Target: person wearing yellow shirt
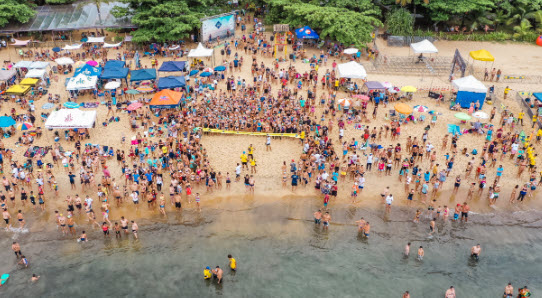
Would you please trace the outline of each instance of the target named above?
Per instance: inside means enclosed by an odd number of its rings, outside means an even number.
[[[234,259],[230,253],[228,256],[230,267],[232,271],[236,271],[237,269],[237,267],[235,257]]]
[[[534,127],[538,121],[538,115],[534,114],[532,118],[532,122],[533,122],[532,128],[534,128]]]
[[[542,137],[542,129],[540,128],[539,128],[536,135],[536,143],[539,143]]]
[[[305,131],[301,131],[300,136],[301,143],[304,144],[305,135]]]
[[[251,156],[252,158],[255,150],[255,149],[251,143],[248,148],[248,155],[249,159]]]
[[[211,279],[212,275],[211,271],[209,266],[208,266],[204,269],[203,273],[204,275],[204,279],[206,279],[204,280]]]
[[[244,169],[245,167],[248,171],[248,166],[247,164],[248,160],[248,156],[247,156],[245,151],[243,151],[242,155],[240,157],[242,164],[242,168]]]
[[[508,98],[507,97],[507,96],[511,90],[512,89],[507,86],[504,90],[504,99]]]
[[[250,159],[251,173],[255,173],[257,172],[256,169],[256,161],[252,156]]]
[[[166,155],[168,152],[168,147],[166,146],[164,146],[161,148],[164,155]]]
[[[518,115],[518,124],[520,121],[522,126],[524,125],[523,123],[523,119],[525,114],[524,112],[520,112]]]

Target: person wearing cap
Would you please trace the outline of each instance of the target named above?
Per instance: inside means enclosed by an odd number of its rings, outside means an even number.
[[[246,168],[248,171],[248,156],[247,156],[245,151],[243,151],[242,155],[240,157],[242,165],[243,170],[244,169]]]
[[[211,270],[209,266],[208,266],[204,269],[203,273],[204,275],[204,279],[206,279],[204,280],[211,279],[212,275]]]

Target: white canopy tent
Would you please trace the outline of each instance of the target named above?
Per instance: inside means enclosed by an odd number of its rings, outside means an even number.
[[[486,93],[487,91],[487,87],[481,82],[474,77],[474,76],[471,75],[469,76],[453,80],[452,85],[460,91],[472,92],[477,93]]]
[[[36,62],[32,62],[32,64],[28,67],[31,69],[44,69],[48,67],[49,66],[49,62],[39,61],[34,61]]]
[[[88,37],[87,41],[85,42],[90,43],[104,43],[105,41],[105,37]]]
[[[56,59],[55,58],[55,62],[57,62],[57,64],[61,65],[65,65],[74,64],[74,62],[71,58],[67,57],[61,57]]]
[[[366,71],[363,66],[358,63],[354,61],[352,61],[347,63],[341,64],[338,65],[338,69],[339,77],[343,78],[358,79],[364,79],[368,76],[367,75]]]
[[[427,54],[438,53],[438,49],[429,41],[426,39],[422,41],[417,43],[411,43],[411,47],[415,54]]]
[[[122,44],[122,42],[120,42],[116,44],[109,44],[105,42],[104,43],[103,47],[106,48],[111,48],[120,47]]]
[[[96,88],[96,86],[98,78],[97,76],[90,76],[83,73],[81,73],[76,76],[69,79],[66,88],[69,91],[81,90],[94,89]]]
[[[30,68],[31,64],[32,66],[32,61],[23,61],[25,60],[17,62],[14,66],[14,68]]]
[[[9,45],[16,46],[24,46],[29,45],[27,44],[33,41],[31,40],[22,40],[12,39],[16,42],[15,43]]]
[[[356,48],[348,48],[344,50],[343,53],[345,54],[352,55],[357,53],[360,51]]]
[[[83,111],[79,109],[60,109],[60,110],[51,112],[45,123],[45,127],[49,129],[63,129],[86,128],[91,128],[94,126],[96,119],[96,110],[89,110]]]
[[[75,44],[71,45],[67,45],[62,48],[65,50],[74,50],[79,49],[81,48],[83,44]]]
[[[30,69],[27,73],[25,77],[26,78],[35,78],[44,79],[45,76],[47,72],[46,69]]]
[[[209,57],[213,55],[213,49],[208,49],[203,46],[202,43],[199,43],[196,49],[191,49],[188,55],[188,57]]]

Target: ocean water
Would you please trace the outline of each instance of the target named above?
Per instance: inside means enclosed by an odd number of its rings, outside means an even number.
[[[542,290],[542,249],[541,212],[534,211],[499,214],[472,214],[469,224],[438,221],[435,235],[429,237],[429,218],[424,218],[418,225],[412,222],[413,210],[395,208],[390,216],[384,216],[383,208],[365,209],[345,205],[331,208],[332,224],[326,232],[312,222],[312,214],[319,206],[321,200],[313,198],[222,198],[214,207],[203,208],[202,213],[186,209],[182,214],[168,213],[168,219],[139,220],[140,238],[104,239],[100,230],[80,226],[77,231],[86,228],[90,241],[82,244],[46,227],[53,226],[51,215],[42,215],[39,219],[49,224],[33,227],[31,233],[0,233],[0,267],[3,273],[11,273],[10,279],[0,290],[0,297],[200,297],[206,295],[233,297],[399,297],[407,289],[414,297],[442,297],[446,289],[453,285],[459,297],[501,297],[506,284],[511,281],[516,288],[527,284],[536,298]],[[203,280],[203,267],[218,265],[225,270],[223,285]],[[17,240],[31,263],[30,268],[23,269],[18,266],[10,247],[13,238]],[[362,216],[370,221],[372,228],[370,240],[359,236],[355,222]],[[470,248],[479,242],[483,249],[480,260],[476,263],[469,258]],[[230,252],[237,259],[239,270],[235,273],[229,271],[227,256]],[[422,262],[416,260],[416,251],[421,244],[426,251]],[[406,259],[402,254],[406,242],[412,242],[411,255]],[[42,278],[34,285],[29,281],[33,272]]]

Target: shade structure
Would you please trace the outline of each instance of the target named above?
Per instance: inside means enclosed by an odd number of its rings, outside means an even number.
[[[404,86],[399,89],[403,92],[407,92],[412,93],[417,91],[417,88],[413,86]]]
[[[98,66],[98,62],[94,60],[90,60],[85,63],[87,64],[94,67]]]
[[[8,116],[0,116],[0,127],[2,127],[3,128],[12,126],[16,124],[16,121],[12,118]]]
[[[135,81],[152,80],[156,79],[157,76],[156,69],[152,68],[154,69],[143,69],[131,71],[130,76],[130,81]]]
[[[471,119],[471,115],[470,117],[468,114],[461,112],[459,113],[454,114],[454,116],[458,119],[463,120],[461,121],[466,121]]]
[[[60,65],[67,65],[74,64],[74,62],[71,58],[67,57],[63,57],[55,59],[55,62]]]
[[[452,83],[453,86],[459,90],[457,91],[463,91],[479,93],[486,93],[487,91],[487,87],[481,82],[474,77],[474,76],[471,75],[469,76],[453,80]]]
[[[16,74],[16,70],[13,68],[5,70],[0,70],[0,81],[7,81],[14,77]]]
[[[142,107],[143,105],[143,104],[139,102],[135,102],[135,103],[130,104],[126,109],[130,111],[133,111],[138,109]]]
[[[344,50],[343,53],[345,54],[352,55],[357,53],[360,51],[356,48],[348,48]]]
[[[207,67],[203,69],[202,72],[210,72],[210,73],[214,72],[214,69],[209,67]]]
[[[87,64],[85,64],[79,68],[76,69],[74,73],[74,76],[76,76],[82,73],[89,76],[100,76],[102,71],[103,70],[99,67],[94,67]]]
[[[112,81],[107,83],[106,83],[104,87],[104,89],[111,90],[116,89],[120,87],[121,83],[117,81]]]
[[[192,76],[200,72],[198,71],[200,70],[195,69],[193,71],[192,69],[189,73],[190,76]]]
[[[352,61],[347,63],[341,64],[338,65],[338,69],[339,77],[343,78],[358,79],[364,79],[368,76],[364,67],[358,63],[354,61]]]
[[[423,41],[416,43],[411,43],[411,47],[414,52],[414,53],[421,54],[425,54],[438,53],[438,50],[429,40],[425,39]]]
[[[20,123],[16,125],[16,129],[21,131],[30,129],[34,126],[30,123],[28,122],[22,122],[24,123]]]
[[[135,89],[139,92],[151,92],[155,90],[152,87],[148,86],[142,86]]]
[[[167,77],[163,77],[159,78],[157,86],[158,86],[158,89],[166,89],[177,88],[181,88],[186,86],[185,78],[182,76],[169,76]]]
[[[484,61],[492,61],[496,60],[494,58],[489,51],[482,49],[483,50],[473,51],[472,51],[469,53],[471,58],[475,59],[473,60]]]
[[[51,49],[53,50],[51,51],[56,52],[60,52],[62,49],[58,47],[55,47]]]
[[[387,89],[379,82],[375,81],[369,81],[365,83],[365,86],[370,90],[383,90]]]
[[[295,30],[296,36],[299,39],[318,39],[319,37],[319,35],[312,29],[308,26],[306,26]]]
[[[393,88],[393,84],[389,82],[382,82],[381,84],[387,89]]]
[[[342,105],[346,107],[350,106],[352,104],[352,100],[347,98],[343,98],[338,100],[338,104]]]
[[[474,113],[473,112],[472,116],[479,119],[488,119],[489,117],[490,116],[486,113],[482,111],[478,111]]]
[[[80,106],[80,104],[73,102],[66,102],[62,105],[65,107],[71,109],[79,108]]]
[[[74,44],[70,45],[67,45],[63,47],[63,50],[76,50],[81,48],[82,46],[82,44]]]
[[[14,68],[27,68],[29,69],[32,64],[32,61],[23,61],[25,60],[17,62],[14,66]]]
[[[130,89],[126,91],[126,94],[136,95],[141,93],[140,92],[134,89]]]
[[[31,78],[27,78],[23,79],[20,83],[22,85],[34,86],[35,85],[38,83],[39,79]]]
[[[394,108],[397,112],[405,115],[409,115],[413,113],[413,108],[408,105],[404,103],[399,103],[395,104]]]
[[[27,68],[34,69],[44,69],[48,67],[49,66],[49,62],[39,61],[35,61],[31,63],[31,65]]]
[[[129,68],[110,68],[108,69],[104,69],[104,70],[100,77],[102,79],[123,79],[127,78],[129,72]]]
[[[125,61],[117,60],[108,60],[105,65],[104,68],[104,69],[115,68],[121,68],[125,67]]]
[[[49,109],[54,107],[54,104],[52,103],[45,103],[44,105],[43,103],[42,109]]]
[[[151,108],[174,108],[178,106],[181,100],[183,94],[180,92],[176,92],[171,90],[165,89],[155,94],[149,104]]]
[[[13,39],[14,41],[14,43],[9,45],[16,46],[24,46],[29,45],[27,44],[33,41],[31,40],[21,40]]]
[[[65,88],[69,91],[95,89],[97,84],[98,78],[97,76],[87,75],[83,73],[81,73],[69,79]]]
[[[12,85],[6,90],[6,94],[21,95],[23,95],[27,93],[31,88],[30,86],[26,85]]]
[[[185,71],[186,63],[185,61],[165,61],[161,66],[158,71],[166,72],[170,72]]]
[[[210,72],[202,72],[200,75],[200,77],[208,77],[212,75],[212,73]]]
[[[103,47],[104,48],[111,48],[120,47],[122,44],[122,42],[120,42],[116,44],[111,44],[104,42]]]
[[[87,110],[83,111],[79,109],[75,108],[73,109],[60,109],[60,110],[51,112],[45,123],[45,128],[58,129],[88,128],[92,128],[94,126],[96,119],[96,110]]]
[[[426,112],[430,109],[426,106],[421,105],[417,105],[413,107],[413,110],[417,112]]]
[[[209,57],[213,55],[213,49],[208,49],[203,46],[201,42],[200,42],[197,47],[196,49],[191,49],[188,55],[188,57]]]
[[[88,43],[104,43],[105,41],[105,37],[88,37],[86,41]]]
[[[216,67],[215,66],[214,71],[225,71],[226,69],[226,67],[222,65]]]

